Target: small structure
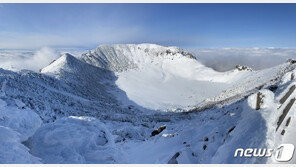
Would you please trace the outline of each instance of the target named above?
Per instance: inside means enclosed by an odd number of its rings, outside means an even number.
[[[282,114],[279,118],[278,122],[277,123],[278,127],[277,125],[276,131],[277,131],[287,115],[290,110],[296,99],[294,98],[290,100],[290,101],[284,109]]]
[[[280,99],[280,103],[283,104],[290,96],[294,91],[296,87],[295,86],[294,84],[292,87],[291,86],[288,92],[287,92],[285,96]]]
[[[263,99],[264,95],[260,92],[258,92],[257,95],[256,108],[256,110],[259,110],[261,107],[262,102],[263,104]]]

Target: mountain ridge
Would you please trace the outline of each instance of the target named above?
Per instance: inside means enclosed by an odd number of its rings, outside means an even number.
[[[179,54],[162,56],[140,55],[136,55],[138,59],[129,59],[132,55],[111,55],[120,52],[112,50],[110,57],[119,58],[112,61],[113,65],[98,65],[84,61],[69,54],[65,54],[38,73],[26,70],[16,72],[0,69],[0,131],[0,143],[8,148],[17,148],[17,150],[8,149],[0,151],[0,162],[29,163],[165,163],[173,162],[178,163],[270,163],[264,158],[234,158],[233,154],[236,148],[264,148],[268,146],[276,148],[276,144],[282,141],[295,142],[293,135],[296,131],[290,128],[295,125],[293,113],[288,113],[292,125],[288,127],[281,126],[280,130],[286,130],[285,136],[275,132],[277,120],[286,104],[282,104],[282,108],[278,109],[280,99],[295,83],[295,63],[291,60],[280,65],[265,70],[251,71],[243,68],[221,73],[206,67],[195,60]],[[264,95],[259,110],[255,106],[258,92]],[[134,60],[138,67],[133,68],[126,60]],[[287,102],[296,96],[295,92],[288,97]],[[122,62],[126,61],[124,65],[116,66]],[[7,139],[15,142],[6,143]]]
[[[78,58],[90,64],[100,67],[108,69],[115,72],[128,70],[130,68],[137,68],[142,61],[153,61],[154,58],[170,56],[174,55],[183,56],[193,59],[197,59],[193,55],[179,48],[175,47],[166,47],[158,45],[152,44],[117,44],[113,45],[101,45],[97,47],[97,48],[86,53],[82,55]]]

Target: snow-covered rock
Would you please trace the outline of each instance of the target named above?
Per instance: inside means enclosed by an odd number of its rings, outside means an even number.
[[[4,103],[4,101],[0,99],[0,126],[3,126],[8,127],[13,130],[19,133],[20,135],[20,141],[25,141],[35,133],[35,132],[40,126],[42,122],[40,118],[35,112],[28,108],[20,109],[18,107],[12,106],[7,106],[5,101]],[[20,103],[19,101],[18,104]]]
[[[29,153],[29,149],[22,144],[21,142],[20,135],[18,132],[14,131],[8,127],[0,126],[0,163],[3,164],[23,164],[30,163],[28,164],[36,163],[40,163],[39,158],[33,156]]]
[[[240,65],[236,65],[236,67],[235,68],[240,71],[246,70],[249,71],[253,71],[252,68],[251,68],[247,66]]]
[[[43,163],[116,163],[117,161],[116,157],[118,153],[113,148],[114,142],[109,132],[105,127],[105,125],[94,118],[86,117],[69,117],[60,119],[52,123],[47,124],[40,128],[35,134],[31,142],[33,155],[37,155],[41,158]]]

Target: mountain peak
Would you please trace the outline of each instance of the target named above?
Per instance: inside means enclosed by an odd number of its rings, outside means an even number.
[[[132,69],[147,64],[154,62],[160,62],[166,59],[183,58],[196,59],[193,55],[186,51],[177,47],[159,46],[161,45],[142,43],[144,44],[124,44],[102,45],[98,46],[96,49],[92,50],[87,53],[81,55],[80,59],[92,65],[104,68],[113,71],[124,71],[128,69]]]
[[[69,53],[64,53],[61,57],[61,59],[65,61],[65,63],[71,64],[76,61],[77,61],[77,58],[76,58],[72,55]]]
[[[46,67],[41,70],[42,73],[52,73],[59,69],[61,68],[59,67],[65,66],[69,66],[73,65],[76,61],[80,61],[78,60],[74,57],[74,56],[69,53],[64,53],[59,59],[55,60],[52,62]]]

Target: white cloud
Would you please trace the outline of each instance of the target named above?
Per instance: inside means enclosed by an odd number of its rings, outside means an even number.
[[[14,50],[5,50],[0,52],[0,68],[8,69],[18,71],[16,70],[27,69],[32,70],[37,72],[38,71],[49,64],[54,60],[60,57],[60,54],[54,50],[50,48],[45,47],[37,51]]]
[[[271,47],[267,48],[261,48],[255,47],[253,48],[226,48],[204,49],[191,49],[191,52],[193,52],[199,60],[207,66],[211,67],[219,71],[225,71],[233,69],[236,65],[240,64],[241,65],[245,65],[249,66],[254,69],[257,70],[274,66],[284,62],[288,59],[292,58],[296,59],[296,48],[275,48]]]

